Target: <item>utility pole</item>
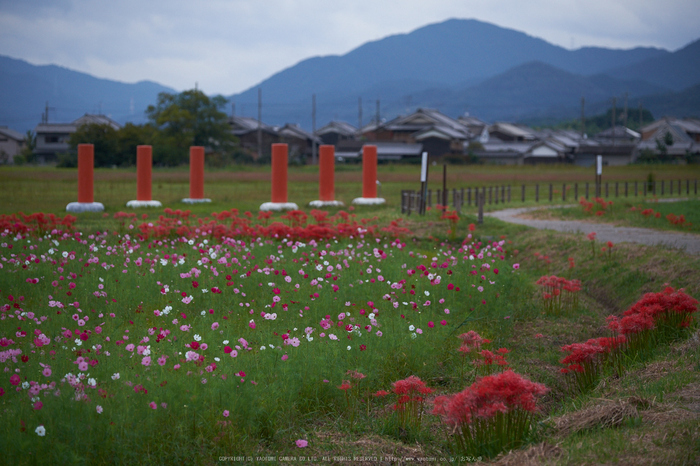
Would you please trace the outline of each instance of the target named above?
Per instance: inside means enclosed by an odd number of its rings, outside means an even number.
[[[583,138],[585,133],[585,99],[583,96],[581,99],[581,138]]]
[[[643,109],[642,102],[640,99],[639,104],[639,129],[641,134],[641,131],[643,122],[642,115]]]
[[[358,99],[358,130],[361,134],[362,126],[362,99],[360,96]]]
[[[377,99],[376,104],[376,121],[377,129],[378,129],[380,122],[380,101],[381,100]]]
[[[624,97],[624,109],[623,120],[623,124],[625,128],[627,127],[628,109],[628,94],[629,93],[625,92]]]
[[[258,129],[257,133],[258,151],[258,159],[262,158],[262,125],[261,121],[262,113],[262,93],[261,88],[258,88]]]
[[[235,101],[232,101],[231,105],[232,107],[231,112],[231,116],[232,118],[236,116],[236,112]]]
[[[615,143],[615,134],[616,114],[616,99],[617,98],[613,97],[612,102],[613,106],[612,107],[612,130],[613,128],[612,135],[612,144],[614,147]]]
[[[315,137],[316,125],[316,95],[312,93],[312,165],[317,165],[317,157]]]
[[[49,107],[49,103],[47,100],[45,106],[45,111],[42,115],[42,123],[44,124],[48,124],[49,122],[49,110],[55,110],[55,107]]]

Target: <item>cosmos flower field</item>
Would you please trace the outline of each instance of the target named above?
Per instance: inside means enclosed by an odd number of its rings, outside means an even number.
[[[367,395],[413,375],[435,388],[446,379],[463,376],[464,366],[457,355],[458,335],[472,329],[493,340],[520,310],[527,287],[504,239],[481,241],[467,237],[462,244],[416,244],[399,228],[381,230],[368,221],[326,221],[323,231],[298,225],[288,216],[288,225],[247,222],[225,219],[226,230],[175,213],[152,223],[129,217],[118,230],[82,232],[61,219],[46,223],[6,219],[0,240],[0,393],[2,450],[22,462],[134,462],[158,454],[157,462],[187,461],[193,450],[212,456],[246,454],[241,445],[268,441],[280,432],[292,430],[305,446],[305,432],[317,419],[348,419],[346,392],[338,388],[353,374],[363,374],[359,409],[366,410],[387,402]]]

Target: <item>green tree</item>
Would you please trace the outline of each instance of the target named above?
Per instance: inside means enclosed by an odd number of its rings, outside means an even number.
[[[79,144],[94,144],[95,164],[96,167],[106,167],[124,165],[128,165],[120,158],[119,149],[119,139],[118,130],[107,124],[98,124],[93,123],[80,126],[70,137],[69,144],[72,150],[76,151]]]
[[[179,94],[159,93],[156,105],[152,105],[147,108],[146,114],[154,128],[158,130],[158,141],[159,145],[155,151],[154,156],[157,162],[167,164],[174,164],[186,162],[190,146],[203,146],[220,153],[229,153],[236,150],[237,139],[230,131],[226,114],[220,110],[227,102],[223,96],[208,97],[201,90],[187,90]]]
[[[22,148],[20,152],[14,159],[14,164],[21,165],[25,163],[33,163],[35,159],[34,151],[36,146],[36,135],[31,130],[27,130],[25,137],[25,144]]]

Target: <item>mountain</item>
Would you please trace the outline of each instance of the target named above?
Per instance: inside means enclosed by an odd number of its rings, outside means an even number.
[[[88,74],[53,65],[36,66],[24,61],[0,55],[0,125],[5,125],[22,132],[34,128],[41,120],[47,101],[49,106],[49,122],[69,122],[86,113],[102,113],[123,124],[128,121],[139,123],[146,121],[144,112],[147,106],[155,103],[159,92],[177,92],[173,89],[150,81],[142,81],[132,84],[94,77]]]
[[[700,83],[678,92],[673,92],[656,95],[647,96],[642,99],[645,108],[649,108],[656,117],[669,116],[674,116],[680,118],[691,117],[700,118]]]
[[[518,31],[475,20],[452,19],[441,23],[428,25],[407,34],[392,35],[383,39],[367,43],[341,56],[313,57],[279,72],[242,93],[232,96],[238,108],[248,109],[247,116],[256,116],[258,87],[262,89],[263,105],[263,119],[276,124],[283,123],[278,118],[310,126],[311,94],[317,94],[317,121],[326,121],[338,114],[355,114],[351,121],[357,121],[357,99],[362,96],[364,103],[379,97],[388,108],[414,107],[422,103],[406,99],[416,88],[406,89],[399,84],[410,78],[413,83],[422,83],[423,90],[449,90],[466,82],[474,84],[523,64],[538,61],[574,74],[593,75],[616,66],[631,65],[640,61],[667,56],[671,52],[654,48],[637,48],[629,50],[617,50],[589,47],[571,51]],[[374,114],[373,104],[363,111]],[[389,90],[388,94],[378,93],[384,89]],[[299,106],[297,111],[284,110]]]
[[[672,53],[649,58],[636,63],[616,67],[604,72],[610,76],[621,79],[630,79],[639,78],[657,85],[679,91],[694,85],[700,82],[700,39]]]
[[[458,114],[466,109],[472,114],[487,120],[508,120],[517,121],[524,118],[561,115],[566,117],[572,112],[580,112],[580,100],[583,96],[589,104],[605,101],[610,102],[610,96],[620,95],[627,91],[629,99],[667,91],[667,89],[640,81],[622,81],[604,75],[584,76],[570,73],[541,62],[532,62],[516,67],[473,86],[457,90],[436,101],[428,101],[429,106],[442,109],[448,114]]]

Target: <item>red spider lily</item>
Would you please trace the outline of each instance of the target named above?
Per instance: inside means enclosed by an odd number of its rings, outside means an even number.
[[[535,283],[539,286],[543,288],[543,301],[544,309],[547,314],[560,315],[562,311],[575,312],[578,307],[578,293],[582,287],[580,280],[570,280],[552,275],[553,276],[543,276]]]
[[[435,398],[432,414],[441,416],[443,420],[452,430],[458,448],[465,453],[494,456],[505,449],[516,448],[522,444],[530,430],[531,423],[537,410],[537,400],[549,390],[543,385],[529,380],[511,370],[499,374],[483,377],[462,392],[449,396],[439,396]]]
[[[396,397],[396,401],[392,406],[398,418],[399,423],[403,429],[412,428],[419,428],[422,419],[424,398],[423,395],[431,394],[434,390],[426,386],[424,382],[417,377],[412,375],[405,379],[397,381],[392,384],[392,392]],[[383,397],[391,394],[383,389],[374,394],[375,397]]]

